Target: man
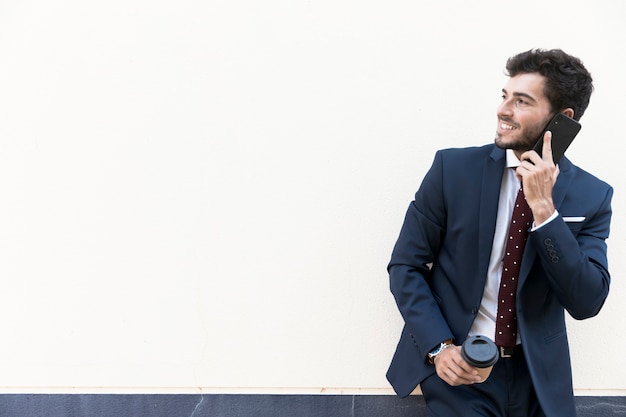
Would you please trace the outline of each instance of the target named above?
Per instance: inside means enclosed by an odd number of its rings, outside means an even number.
[[[575,415],[570,359],[564,316],[565,309],[574,319],[584,319],[598,314],[608,294],[610,281],[605,242],[609,234],[612,191],[610,186],[574,165],[564,156],[555,167],[552,156],[551,133],[545,132],[542,156],[531,149],[554,114],[562,113],[578,121],[587,107],[592,90],[592,79],[580,60],[559,50],[530,50],[507,60],[508,81],[503,89],[502,102],[497,110],[496,144],[464,149],[450,149],[437,152],[432,165],[410,205],[389,265],[390,287],[405,323],[401,338],[387,375],[396,392],[403,397],[409,395],[419,384],[431,416],[445,417],[504,416],[524,416],[571,417]],[[509,283],[518,286],[510,291],[513,321],[506,325],[510,342],[500,342],[505,297],[503,265],[511,254],[505,249],[511,218],[518,209],[515,202],[520,187],[527,204],[529,227],[515,228],[524,235],[525,242],[519,252],[518,272]],[[500,357],[487,380],[482,382],[475,369],[462,359],[460,344],[471,335],[485,336],[497,342]]]

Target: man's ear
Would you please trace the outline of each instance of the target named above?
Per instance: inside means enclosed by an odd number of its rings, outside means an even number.
[[[574,110],[571,108],[567,108],[562,110],[561,109],[561,114],[562,113],[571,118],[575,117],[574,116]]]

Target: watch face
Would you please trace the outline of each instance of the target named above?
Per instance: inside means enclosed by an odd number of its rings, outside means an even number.
[[[434,358],[438,355],[445,349],[451,345],[452,345],[452,343],[442,342],[439,347],[438,347],[429,353],[428,354],[428,358],[431,363],[434,363]]]
[[[442,350],[445,344],[443,342],[442,344],[429,353],[428,352],[428,356],[431,360],[432,359],[439,354]]]
[[[430,353],[433,355],[433,356],[439,354],[445,345],[444,343],[441,343],[440,346],[439,346]]]
[[[434,360],[436,356],[440,353],[443,347],[443,342],[441,345],[432,351],[428,353],[428,361],[429,363],[434,365]]]

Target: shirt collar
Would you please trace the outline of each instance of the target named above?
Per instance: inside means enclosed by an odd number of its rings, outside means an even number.
[[[515,154],[512,149],[506,149],[506,167],[509,168],[514,168],[520,166],[521,163]]]

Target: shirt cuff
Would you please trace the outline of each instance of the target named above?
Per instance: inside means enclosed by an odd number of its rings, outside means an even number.
[[[533,221],[533,223],[532,227],[530,231],[532,232],[537,230],[546,225],[552,221],[560,215],[556,209],[553,214],[545,221],[539,225],[536,225]]]

